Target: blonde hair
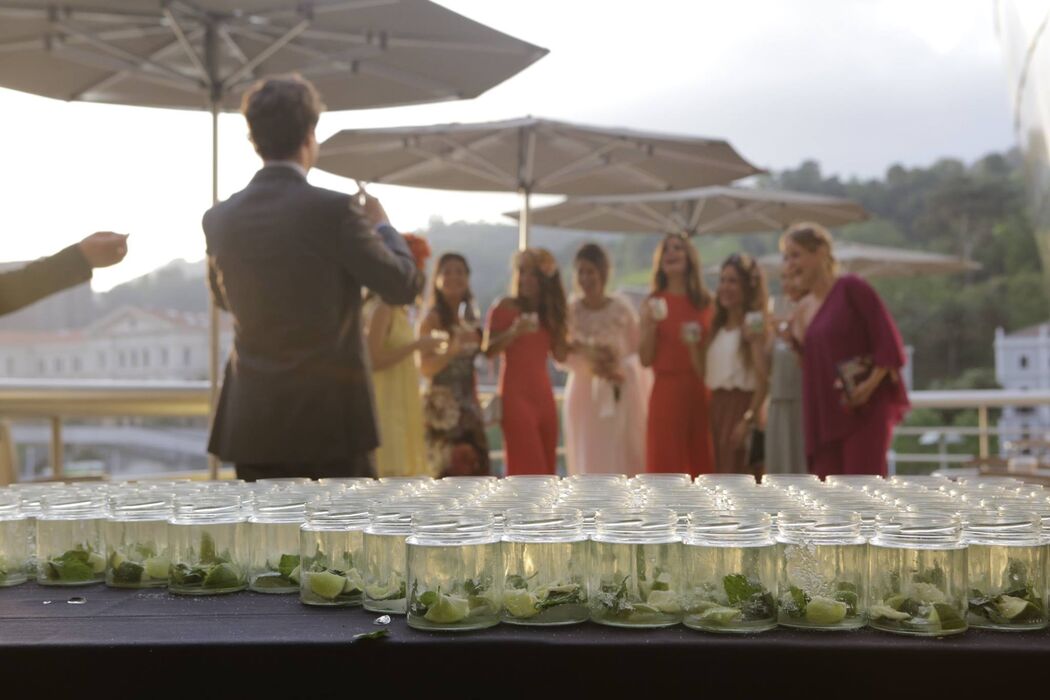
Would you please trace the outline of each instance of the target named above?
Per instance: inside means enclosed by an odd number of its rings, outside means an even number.
[[[838,274],[838,264],[833,254],[834,244],[831,233],[822,225],[810,222],[801,222],[791,225],[780,238],[779,247],[782,253],[789,242],[799,246],[811,253],[815,253],[823,249],[826,254],[827,263],[832,274]]]

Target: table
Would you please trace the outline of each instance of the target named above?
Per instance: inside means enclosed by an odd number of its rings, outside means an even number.
[[[297,597],[245,593],[211,597],[180,597],[161,590],[131,591],[96,587],[54,588],[27,584],[0,591],[0,688],[30,688],[38,699],[94,696],[152,698],[173,694],[193,700],[238,696],[305,698],[405,697],[409,692],[463,698],[553,697],[636,696],[649,700],[661,696],[743,700],[760,692],[779,699],[789,688],[866,697],[877,694],[888,700],[914,696],[939,700],[956,691],[969,698],[980,688],[1018,694],[1022,681],[1045,684],[1042,664],[1050,661],[1050,634],[971,632],[940,640],[902,637],[873,631],[824,633],[778,630],[750,636],[707,635],[680,626],[656,630],[621,630],[590,623],[553,629],[505,625],[472,633],[439,633],[414,631],[395,616],[386,639],[352,641],[355,634],[374,631],[376,614],[359,609],[321,609],[300,605]],[[83,605],[66,602],[74,595],[85,598]]]

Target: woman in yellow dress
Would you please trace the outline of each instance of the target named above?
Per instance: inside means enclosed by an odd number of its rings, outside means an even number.
[[[420,391],[420,375],[417,363],[417,353],[432,353],[447,343],[444,339],[428,335],[416,338],[408,307],[387,305],[380,297],[372,296],[365,303],[368,348],[371,360],[377,417],[380,435],[380,445],[375,452],[376,471],[379,477],[425,475],[429,474],[424,437],[423,407]],[[424,267],[430,251],[426,240],[417,236],[405,235],[420,270]]]

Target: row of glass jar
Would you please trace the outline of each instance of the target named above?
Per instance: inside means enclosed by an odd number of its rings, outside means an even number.
[[[775,539],[768,514],[693,514],[685,541],[675,535],[677,515],[670,510],[606,510],[598,513],[596,535],[588,539],[578,530],[578,512],[529,510],[507,512],[507,529],[501,540],[491,536],[491,514],[484,511],[429,511],[416,514],[402,553],[398,536],[369,528],[363,536],[365,609],[392,613],[407,612],[409,625],[429,630],[478,629],[501,621],[529,625],[559,625],[589,620],[621,627],[656,627],[678,624],[713,632],[758,632],[779,626],[838,631],[866,626],[908,635],[943,636],[964,632],[969,626],[1009,630],[1041,629],[1046,626],[1047,547],[1035,515],[992,513],[970,520],[965,536],[957,515],[880,514],[877,535],[870,543],[861,535],[857,513],[828,513],[780,516]]]

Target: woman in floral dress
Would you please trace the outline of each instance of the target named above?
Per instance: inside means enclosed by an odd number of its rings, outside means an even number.
[[[431,305],[420,326],[420,335],[448,334],[448,343],[443,350],[422,354],[421,373],[430,381],[424,400],[425,435],[428,459],[432,473],[438,476],[483,475],[490,472],[489,451],[482,414],[476,391],[475,359],[480,351],[481,333],[470,287],[470,269],[465,257],[456,253],[446,253],[438,260],[431,295]]]

